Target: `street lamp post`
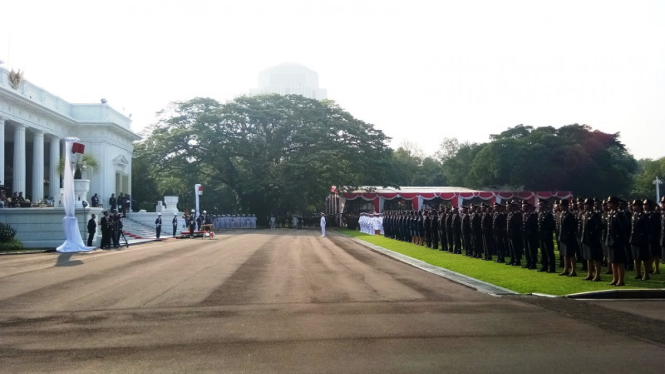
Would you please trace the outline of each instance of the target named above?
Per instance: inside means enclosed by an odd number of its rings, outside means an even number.
[[[656,189],[656,202],[659,202],[660,200],[660,185],[664,184],[662,183],[664,182],[657,177],[656,178],[652,183],[655,185]]]

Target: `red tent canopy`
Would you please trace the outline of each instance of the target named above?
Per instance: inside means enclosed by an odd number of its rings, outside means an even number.
[[[483,191],[475,190],[459,187],[405,187],[395,188],[373,187],[365,187],[359,190],[341,194],[345,200],[354,200],[360,198],[366,201],[372,201],[376,211],[379,212],[383,211],[383,203],[387,200],[392,200],[396,198],[411,200],[414,209],[417,210],[422,206],[423,202],[437,198],[445,200],[451,201],[453,206],[459,206],[466,200],[477,198],[484,200],[488,200],[492,203],[503,200],[516,199],[526,200],[534,204],[536,203],[537,199],[549,199],[553,198],[564,199],[570,199],[574,195],[569,191]],[[338,191],[333,187],[334,192]]]

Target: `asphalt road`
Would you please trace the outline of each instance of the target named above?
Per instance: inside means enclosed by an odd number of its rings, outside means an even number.
[[[317,231],[283,230],[226,233],[213,240],[169,240],[119,250],[70,255],[44,254],[0,257],[0,372],[5,373],[222,373],[503,373],[623,372],[658,373],[665,372],[665,344],[656,337],[624,328],[614,331],[611,322],[634,314],[581,302],[548,300],[555,308],[522,298],[488,296],[371,251],[346,238],[334,234],[322,239]],[[663,320],[642,319],[639,323],[655,324],[649,331],[663,331]]]

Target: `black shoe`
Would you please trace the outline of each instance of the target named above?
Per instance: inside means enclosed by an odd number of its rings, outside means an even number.
[[[537,272],[545,272],[548,270],[544,267],[543,267],[539,269],[538,268]]]
[[[505,260],[501,259],[497,259],[496,262],[499,263],[505,263]]]
[[[512,266],[513,264],[513,262],[505,262],[505,265],[508,266]]]
[[[547,270],[547,273],[556,273],[556,269],[555,268],[551,268]]]
[[[536,270],[537,268],[537,266],[533,265],[528,268],[531,270]]]
[[[519,261],[516,262],[511,265],[516,266],[521,266],[521,262]]]

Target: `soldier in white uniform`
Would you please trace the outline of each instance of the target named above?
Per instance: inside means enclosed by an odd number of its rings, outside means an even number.
[[[253,215],[252,213],[251,222],[251,227],[252,229],[256,229],[257,222],[257,218],[254,213]]]
[[[321,214],[320,224],[322,233],[322,237],[325,237],[326,222],[325,215],[326,214],[322,213]]]
[[[293,216],[292,223],[293,224],[293,228],[297,229],[298,227],[298,220],[297,216]]]
[[[275,229],[275,219],[274,215],[271,215],[270,220],[270,225],[271,229]]]

